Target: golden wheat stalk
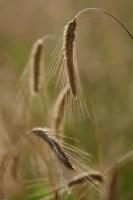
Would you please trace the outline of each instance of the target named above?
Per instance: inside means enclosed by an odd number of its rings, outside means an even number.
[[[43,47],[43,38],[42,40],[41,38],[37,40],[33,45],[33,46],[30,59],[30,70],[29,74],[30,82],[31,90],[33,94],[38,93],[40,85],[41,68],[42,61]]]
[[[105,174],[107,174],[111,172],[111,171],[117,167],[117,170],[121,169],[124,165],[131,161],[133,161],[133,150],[132,150],[128,152],[116,160],[117,161],[113,163],[105,172]]]
[[[74,168],[71,163],[65,152],[64,152],[62,148],[56,139],[54,139],[47,128],[41,129],[43,128],[33,128],[31,131],[31,132],[40,137],[47,143],[55,154],[58,159],[63,166],[65,166],[65,168],[72,170],[74,170]]]
[[[115,198],[117,183],[118,178],[120,169],[124,167],[127,163],[133,161],[133,150],[130,151],[121,157],[117,159],[117,161],[105,171],[106,177],[108,173],[110,175],[110,179],[107,183],[106,181],[106,191],[105,200],[114,200]]]
[[[68,102],[70,95],[70,87],[68,84],[60,93],[55,104],[53,116],[53,124],[52,126],[55,131],[60,130],[60,128],[62,124],[64,118],[66,106]]]
[[[112,168],[112,171],[109,183],[107,187],[107,193],[105,199],[106,200],[114,200],[115,198],[116,189],[118,176],[118,171],[116,166],[113,170]]]

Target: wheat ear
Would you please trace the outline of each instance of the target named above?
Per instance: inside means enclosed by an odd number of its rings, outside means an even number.
[[[74,178],[70,181],[69,181],[67,185],[69,186],[67,187],[73,187],[73,186],[86,183],[88,181],[93,182],[91,183],[98,181],[96,182],[103,183],[104,183],[104,177],[99,173],[84,173]]]
[[[42,56],[43,50],[43,39],[38,39],[33,45],[32,51],[31,53],[30,64],[29,68],[30,66],[30,75],[29,73],[30,81],[31,91],[34,93],[32,94],[37,93],[38,93],[39,89],[39,87],[41,71]]]
[[[56,139],[55,140],[51,134],[50,134],[48,129],[47,128],[41,129],[43,128],[33,128],[31,131],[31,132],[40,137],[47,143],[55,154],[58,159],[63,166],[65,166],[65,168],[72,170],[74,170],[74,168],[71,163],[69,159],[66,154],[60,146]]]
[[[65,65],[67,69],[68,77],[72,93],[75,98],[77,94],[76,78],[74,62],[74,43],[75,39],[76,23],[76,19],[71,20],[73,21],[68,22],[64,29],[63,40],[63,53],[64,57]]]
[[[65,109],[68,102],[68,101],[70,94],[70,87],[68,84],[60,93],[55,104],[53,116],[53,126],[52,124],[53,129],[58,130],[59,130],[62,124],[63,118],[64,120]]]
[[[96,172],[97,173],[93,172],[95,173],[82,173],[79,175],[73,178],[69,181],[65,184],[67,185],[63,185],[59,187],[56,187],[52,193],[55,193],[55,192],[59,195],[60,195],[65,192],[68,188],[72,189],[76,186],[84,184],[88,182],[90,182],[94,185],[97,183],[95,182],[104,183],[104,178],[101,174]],[[52,194],[52,195],[48,197],[54,197],[54,195]]]
[[[79,84],[77,80],[78,76],[78,74],[76,74],[76,67],[74,63],[74,48],[75,36],[77,24],[77,21],[80,15],[91,10],[92,11],[100,12],[110,17],[122,27],[127,33],[129,37],[133,40],[133,36],[132,35],[128,30],[124,24],[117,18],[105,10],[97,8],[86,8],[78,12],[76,16],[69,22],[67,24],[64,29],[63,38],[63,54],[66,68],[67,68],[68,77],[70,85],[71,90],[74,97],[78,96],[77,95],[78,84]]]

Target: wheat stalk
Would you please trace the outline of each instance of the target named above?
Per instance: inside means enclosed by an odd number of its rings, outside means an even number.
[[[131,161],[133,161],[133,150],[132,150],[128,152],[122,156],[118,158],[117,159],[105,172],[105,174],[107,174],[111,172],[111,171],[117,167],[117,170],[121,169],[124,165]]]
[[[114,200],[115,198],[116,189],[118,176],[118,170],[116,166],[113,170],[112,168],[112,171],[109,183],[107,189],[107,193],[105,199],[108,200]]]
[[[115,195],[117,183],[118,178],[120,169],[124,167],[127,163],[133,161],[133,150],[130,151],[121,157],[117,159],[117,161],[109,167],[110,168],[105,171],[106,176],[109,172],[109,175],[111,175],[109,182],[107,182],[107,186],[106,190],[107,189],[105,197],[105,200],[113,200],[115,199]]]
[[[127,33],[131,40],[133,40],[133,36],[124,24],[116,17],[107,11],[99,8],[86,8],[78,12],[76,16],[75,15],[74,19],[78,19],[80,16],[82,14],[89,11],[100,12],[110,17],[116,22],[123,28],[123,31],[124,29],[126,33]]]

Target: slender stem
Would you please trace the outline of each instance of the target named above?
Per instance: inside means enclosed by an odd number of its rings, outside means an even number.
[[[2,181],[2,177],[3,177],[6,170],[10,161],[11,160],[13,155],[14,155],[15,151],[19,149],[17,148],[19,148],[21,143],[30,132],[27,133],[21,137],[18,141],[14,146],[8,155],[7,158],[4,163],[0,169],[0,178]]]
[[[92,110],[93,118],[95,129],[96,140],[97,152],[99,163],[99,164],[102,170],[103,157],[102,159],[102,149],[101,140],[100,131],[98,125],[96,113],[94,104],[92,100],[91,100],[90,104],[91,103]]]
[[[131,39],[132,40],[133,40],[133,36],[128,30],[124,24],[117,18],[105,10],[98,8],[86,8],[78,12],[76,16],[73,18],[79,18],[80,15],[91,10],[92,11],[101,12],[105,14],[106,15],[107,15],[113,19],[120,25],[121,25],[122,28],[126,31],[128,35]]]

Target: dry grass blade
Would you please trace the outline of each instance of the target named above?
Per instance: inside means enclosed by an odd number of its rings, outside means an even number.
[[[105,174],[107,174],[111,172],[111,171],[117,167],[117,171],[118,170],[124,166],[126,164],[131,161],[133,161],[133,150],[132,150],[128,152],[124,155],[117,159],[117,161],[112,164],[105,172]]]
[[[37,93],[39,90],[39,84],[41,72],[40,73],[41,67],[42,58],[43,46],[43,39],[39,39],[33,44],[32,53],[31,51],[30,70],[30,79],[31,89],[33,93]]]
[[[60,93],[55,104],[55,107],[53,115],[54,116],[53,119],[53,129],[58,130],[60,129],[62,122],[64,118],[65,109],[68,102],[68,101],[70,94],[70,88],[68,84]]]
[[[69,81],[73,96],[76,97],[77,93],[77,87],[76,78],[74,62],[74,57],[73,59],[74,53],[74,42],[75,38],[76,24],[76,19],[71,20],[73,21],[68,22],[64,29],[63,46],[63,51],[65,63],[65,65],[67,69]]]
[[[54,152],[56,156],[61,163],[62,164],[66,167],[65,168],[72,170],[74,170],[73,166],[72,165],[67,156],[60,146],[56,140],[57,139],[52,138],[49,133],[49,130],[47,129],[37,128],[35,128],[30,131],[32,132],[36,135],[42,138],[50,147]]]

